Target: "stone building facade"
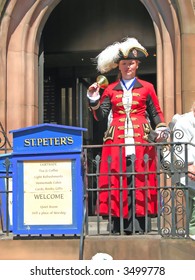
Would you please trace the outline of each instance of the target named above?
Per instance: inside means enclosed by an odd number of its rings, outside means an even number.
[[[96,75],[95,68],[90,59],[111,42],[117,41],[126,36],[137,37],[142,44],[151,51],[149,62],[140,74],[155,81],[157,93],[168,124],[174,114],[187,112],[195,98],[195,81],[194,77],[195,69],[195,0],[121,0],[107,1],[97,0],[91,1],[87,0],[81,1],[51,0],[9,0],[0,0],[0,122],[11,139],[10,130],[46,122],[54,122],[62,124],[84,126],[89,125],[89,117],[86,112],[85,101],[84,97],[88,82],[92,82]],[[54,76],[54,84],[51,85],[50,90],[53,85],[55,89],[46,99],[47,84]],[[90,142],[93,137],[93,128],[88,137],[85,142]],[[67,92],[71,93],[71,98],[66,98]],[[53,114],[53,119],[47,118]]]

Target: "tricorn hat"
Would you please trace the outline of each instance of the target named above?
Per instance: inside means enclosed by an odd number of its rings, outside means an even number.
[[[117,67],[120,60],[131,60],[129,59],[137,60],[141,61],[142,60],[148,56],[148,54],[145,48],[139,43],[137,39],[127,37],[120,43],[121,42],[116,42],[105,49],[96,57],[97,64],[97,68],[99,72],[104,73],[108,72],[113,69]]]

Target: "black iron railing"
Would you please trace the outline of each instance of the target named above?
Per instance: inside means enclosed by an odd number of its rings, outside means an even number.
[[[83,228],[80,237],[79,259],[82,259],[84,246],[84,241],[85,237],[91,235],[96,236],[105,235],[109,236],[113,235],[112,229],[113,223],[111,208],[106,216],[102,216],[99,212],[99,197],[101,190],[99,187],[99,181],[102,175],[107,177],[108,184],[104,189],[108,194],[108,206],[111,202],[111,193],[114,188],[111,184],[110,179],[113,175],[117,177],[120,183],[117,190],[120,194],[120,213],[122,212],[123,204],[122,198],[124,189],[123,186],[123,177],[131,175],[132,181],[131,188],[128,189],[131,194],[132,200],[132,213],[133,224],[135,224],[135,207],[137,187],[134,180],[135,176],[140,175],[144,176],[146,183],[141,188],[145,195],[145,235],[156,235],[168,238],[180,238],[184,239],[189,237],[189,199],[188,158],[188,148],[190,144],[195,148],[193,144],[182,142],[182,131],[171,131],[164,143],[135,144],[143,146],[153,146],[156,151],[156,157],[152,160],[156,161],[156,167],[155,174],[157,181],[157,186],[148,186],[147,181],[147,176],[151,173],[147,167],[150,159],[147,153],[142,158],[144,167],[142,171],[136,170],[135,166],[136,160],[135,156],[131,157],[132,163],[132,170],[124,173],[122,167],[122,151],[126,145],[111,145],[118,146],[119,158],[119,163],[120,167],[118,173],[112,173],[114,172],[111,168],[112,157],[107,157],[107,165],[106,172],[100,171],[102,145],[87,145],[83,146],[82,160],[83,172]],[[11,182],[12,178],[12,170],[8,153],[13,150],[0,123],[0,143],[1,159],[0,182],[0,212],[1,222],[0,235],[9,236],[12,232],[10,225],[10,221],[12,216],[12,210],[10,207],[12,192]],[[157,192],[158,211],[156,216],[148,215],[147,208],[148,197],[147,193],[149,189],[156,188]],[[123,224],[125,222],[121,213],[120,217],[120,231],[119,235],[124,235]],[[183,176],[185,179],[185,184],[181,183]],[[131,235],[137,235],[134,229]]]
[[[84,231],[86,235],[112,235],[112,215],[110,208],[106,216],[99,215],[99,196],[102,189],[99,188],[99,181],[101,176],[108,176],[108,185],[103,189],[109,193],[107,202],[109,206],[111,199],[111,194],[115,187],[109,183],[111,176],[117,176],[121,186],[117,189],[120,194],[120,213],[122,212],[122,194],[124,190],[122,180],[124,176],[132,175],[132,179],[139,174],[145,176],[146,180],[144,187],[141,187],[145,194],[146,211],[145,212],[145,230],[144,234],[157,234],[163,237],[180,238],[188,238],[189,234],[189,196],[188,173],[188,148],[192,143],[181,142],[182,136],[182,131],[171,131],[167,138],[167,141],[163,143],[137,144],[135,145],[150,146],[154,146],[156,150],[156,158],[152,159],[157,162],[156,174],[157,182],[157,188],[152,186],[148,187],[147,182],[147,177],[150,173],[147,169],[149,158],[146,153],[143,158],[143,163],[146,168],[143,172],[135,171],[135,165],[136,157],[132,158],[133,166],[131,173],[123,173],[121,166],[117,175],[110,169],[112,158],[108,156],[107,163],[106,173],[100,172],[101,154],[102,145],[83,146],[84,166],[84,192],[86,197],[84,206],[86,209],[86,222]],[[147,193],[149,189],[156,188],[158,201],[158,213],[154,218],[147,214],[147,204],[148,200]],[[131,193],[133,206],[132,210],[133,214],[133,223],[135,223],[135,206],[136,202],[135,197],[138,190],[134,181],[129,190]],[[124,235],[123,226],[123,218],[122,214],[120,216],[120,234]],[[122,159],[122,150],[125,145],[109,145],[119,147],[120,159]],[[185,177],[185,184],[181,183],[181,177]],[[137,234],[134,230],[132,233]]]

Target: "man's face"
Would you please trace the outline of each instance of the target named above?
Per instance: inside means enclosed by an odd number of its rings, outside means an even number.
[[[119,69],[121,72],[122,78],[126,79],[130,79],[134,77],[135,77],[138,66],[138,61],[136,60],[121,60],[119,63]]]

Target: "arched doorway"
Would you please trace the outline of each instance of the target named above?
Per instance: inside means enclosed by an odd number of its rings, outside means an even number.
[[[90,8],[91,0],[73,1],[67,5],[67,1],[61,1],[51,14],[45,25],[42,34],[42,49],[41,56],[44,55],[44,84],[43,101],[44,110],[40,109],[43,114],[40,114],[40,122],[50,122],[87,127],[88,131],[84,136],[84,143],[95,144],[102,143],[103,134],[106,128],[106,122],[95,123],[89,111],[86,96],[87,86],[96,80],[98,73],[92,59],[104,48],[108,45],[116,41],[121,41],[125,36],[135,37],[146,47],[149,53],[149,57],[147,62],[140,66],[139,76],[152,82],[156,87],[156,45],[154,27],[150,15],[141,2],[136,0],[116,0],[112,1],[94,0],[93,5],[94,14]],[[110,83],[117,77],[117,71],[112,71],[106,75]]]

